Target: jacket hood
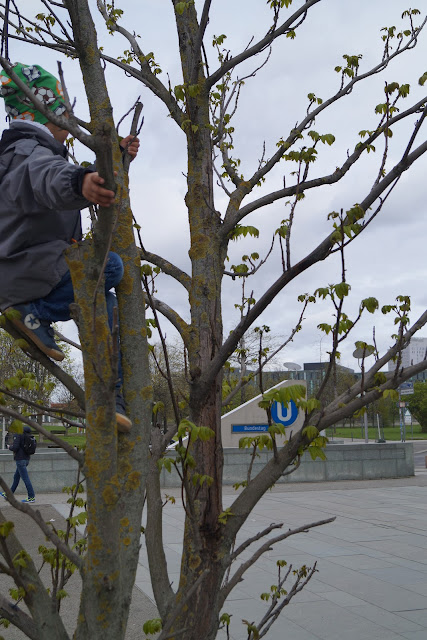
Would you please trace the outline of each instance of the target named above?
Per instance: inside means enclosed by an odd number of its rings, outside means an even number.
[[[22,140],[33,140],[35,144],[39,144],[50,149],[55,153],[67,159],[68,153],[67,148],[56,140],[46,132],[46,134],[40,129],[24,122],[15,122],[12,124],[10,129],[4,130],[0,142],[0,182],[8,171],[14,155],[14,148],[16,143]]]
[[[47,130],[45,134],[42,129],[29,124],[15,121],[11,125],[10,129],[5,130],[0,141],[0,155],[4,153],[7,148],[16,142],[22,139],[32,139],[36,141],[40,144],[51,149],[54,153],[59,154],[66,158],[68,154],[67,148],[50,135]]]

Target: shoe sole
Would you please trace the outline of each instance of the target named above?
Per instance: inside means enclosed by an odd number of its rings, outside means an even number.
[[[52,349],[48,347],[35,335],[33,331],[29,330],[21,320],[14,318],[9,318],[13,325],[23,334],[31,340],[38,348],[41,351],[50,358],[56,361],[60,362],[65,358],[65,354],[60,351]],[[6,313],[11,309],[6,309],[5,313]],[[25,352],[25,349],[22,350]]]
[[[117,428],[120,433],[128,433],[130,432],[132,427],[132,423],[128,417],[122,414],[118,413],[116,413],[116,418]]]

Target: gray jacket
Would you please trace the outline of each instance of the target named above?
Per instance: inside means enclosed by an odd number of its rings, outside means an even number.
[[[46,132],[22,121],[13,121],[9,130],[4,130],[0,145],[0,311],[11,305],[37,299],[46,296],[55,286],[68,269],[62,252],[75,240],[80,240],[82,235],[80,210],[90,204],[81,194],[83,176],[90,170],[68,163],[66,147],[58,142]]]

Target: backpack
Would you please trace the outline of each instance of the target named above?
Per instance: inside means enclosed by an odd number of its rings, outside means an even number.
[[[25,454],[28,455],[32,455],[34,454],[36,450],[37,444],[36,440],[34,436],[27,433],[23,433],[23,439],[21,443],[21,447]]]

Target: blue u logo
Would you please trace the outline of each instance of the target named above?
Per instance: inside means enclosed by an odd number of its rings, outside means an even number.
[[[271,412],[272,418],[275,423],[284,425],[286,427],[292,425],[296,420],[298,416],[298,409],[293,401],[291,400],[286,408],[284,404],[283,404],[276,401],[272,406]]]

